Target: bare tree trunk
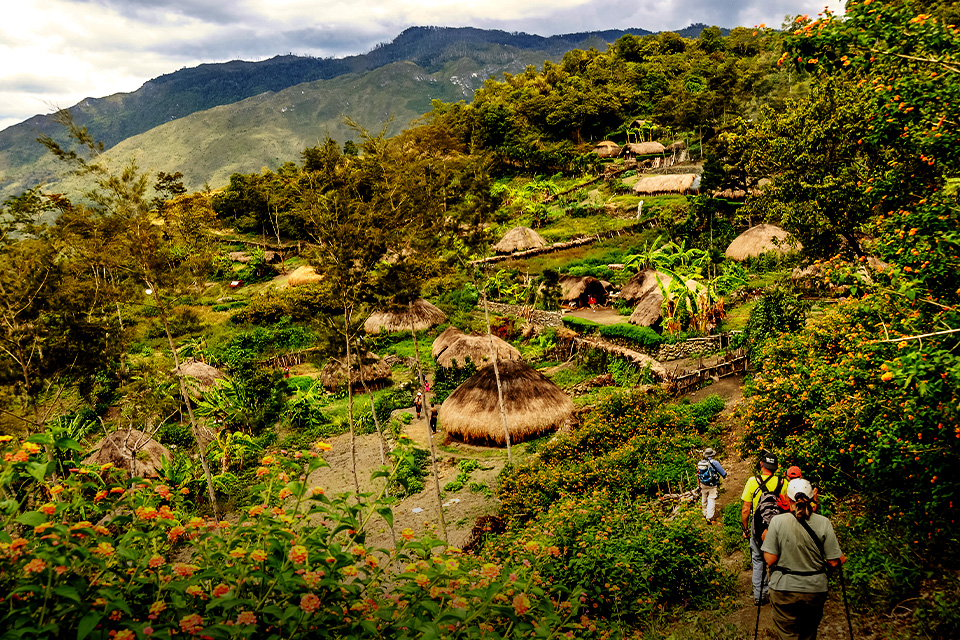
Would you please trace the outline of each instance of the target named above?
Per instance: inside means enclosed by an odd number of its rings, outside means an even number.
[[[385,438],[382,431],[377,417],[375,402],[371,391],[366,382],[362,367],[362,359],[359,372],[361,383],[370,400],[373,420],[378,436],[380,447],[380,454],[381,464],[386,466],[386,449]],[[391,533],[391,537],[394,548],[396,547],[396,539],[394,526],[392,522],[388,521],[388,525]],[[384,478],[384,486],[383,493],[386,497],[390,495],[389,486],[389,478]]]
[[[430,446],[431,462],[435,487],[435,493],[437,501],[438,517],[444,541],[449,544],[448,536],[443,509],[439,480],[439,476],[436,459],[435,447],[429,417],[425,419],[428,441]],[[417,366],[418,379],[420,388],[423,392],[424,396],[424,402],[423,407],[425,411],[425,416],[430,416],[430,402],[425,391],[424,376],[421,365],[419,346],[416,332],[413,325],[411,312],[410,316],[411,320],[410,328],[414,343]],[[412,303],[408,303],[408,307],[412,312]]]
[[[506,416],[501,383],[499,375],[497,353],[494,345],[489,317],[488,306],[488,301],[484,287],[482,290],[485,318],[490,348],[490,355],[493,365],[497,390],[501,421],[504,432],[508,458],[508,463],[512,465],[511,439]]]
[[[356,438],[354,425],[353,404],[353,399],[351,377],[352,366],[349,334],[352,311],[349,307],[345,307],[345,325],[344,332],[346,351],[346,373],[348,392],[348,420],[350,435],[351,461],[352,472],[357,500],[359,500],[360,489],[357,470],[356,449]],[[362,368],[362,361],[360,365]]]
[[[147,281],[148,287],[153,290],[160,316],[173,356],[180,390],[183,401],[186,405],[193,435],[197,443],[199,455],[207,486],[210,503],[216,520],[220,520],[212,478],[206,458],[195,417],[192,408],[192,404],[183,376],[180,372],[180,363],[178,353],[169,328],[165,305],[161,299],[159,290]]]

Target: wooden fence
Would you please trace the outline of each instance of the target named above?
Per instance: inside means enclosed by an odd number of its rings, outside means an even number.
[[[714,365],[707,367],[703,367],[691,372],[670,373],[666,374],[665,387],[675,394],[680,394],[700,385],[707,379],[718,379],[746,371],[748,364],[748,359],[743,349],[738,349],[725,356]]]

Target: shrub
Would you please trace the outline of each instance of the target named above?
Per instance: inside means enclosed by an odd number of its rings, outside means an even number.
[[[458,474],[455,480],[448,482],[444,487],[444,491],[456,492],[462,489],[469,481],[469,477],[472,472],[480,467],[479,461],[473,459],[463,459],[458,464]]]
[[[663,342],[663,338],[651,328],[638,326],[626,323],[619,323],[617,324],[600,326],[599,331],[600,335],[607,338],[620,339],[631,341],[644,348],[654,348],[659,346]]]
[[[601,326],[599,323],[574,316],[567,315],[562,318],[562,323],[568,328],[583,334],[588,334],[597,332]]]

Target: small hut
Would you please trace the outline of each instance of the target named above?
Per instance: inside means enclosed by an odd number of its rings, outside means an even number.
[[[188,358],[180,364],[180,366],[171,370],[172,373],[185,377],[186,385],[192,395],[198,397],[205,391],[214,385],[218,379],[222,379],[226,378],[225,374],[218,369],[201,361],[196,360],[192,358]]]
[[[492,248],[496,253],[507,254],[525,250],[543,248],[547,246],[547,242],[537,233],[532,229],[525,227],[516,227],[508,232],[499,242],[495,244]]]
[[[560,388],[543,375],[524,362],[518,360],[499,363],[498,367],[506,417],[511,444],[535,438],[558,428],[571,419],[575,405]],[[501,419],[497,385],[493,365],[487,365],[456,389],[441,406],[439,414],[440,425],[447,433],[469,443],[505,446],[506,438]]]
[[[781,254],[787,254],[795,248],[801,248],[800,243],[793,244],[789,233],[776,225],[761,224],[752,227],[734,239],[725,251],[725,256],[733,260],[740,261],[759,256],[768,252],[775,252]]]
[[[628,143],[623,146],[621,150],[620,155],[626,158],[633,158],[642,156],[663,154],[666,151],[664,145],[658,142],[643,142],[639,143]]]
[[[598,304],[605,304],[607,299],[607,291],[603,284],[598,279],[588,276],[577,276],[565,275],[560,277],[561,294],[560,299],[565,304],[576,307],[589,307],[589,300],[592,296]]]
[[[665,297],[654,276],[648,276],[646,282],[648,286],[642,294],[635,298],[636,306],[628,321],[632,324],[650,327],[656,326],[661,321],[662,309]],[[660,276],[661,286],[668,291],[673,278],[657,272],[652,272]],[[695,280],[689,280],[684,283],[689,291],[696,292],[699,286]]]
[[[640,302],[650,291],[660,291],[660,286],[668,287],[673,276],[651,269],[645,269],[640,271],[628,280],[621,289],[620,294],[621,299],[629,303],[636,304]]]
[[[696,174],[677,174],[673,175],[653,175],[640,177],[634,186],[634,192],[641,195],[678,194],[695,194],[699,192],[700,182],[700,176]]]
[[[420,331],[437,325],[446,321],[446,315],[437,307],[422,299],[418,299],[409,306],[402,308],[395,312],[377,312],[371,315],[364,323],[364,331],[370,335],[377,335],[382,331],[388,333],[408,331]]]
[[[308,265],[302,265],[293,271],[288,278],[288,285],[293,287],[321,282],[323,278],[320,274],[317,274],[314,268]]]
[[[620,155],[621,147],[616,143],[608,140],[605,140],[598,143],[593,150],[600,158],[615,158]]]
[[[455,326],[451,325],[440,334],[434,341],[432,347],[432,357],[435,359],[448,347],[465,334],[460,329]]]
[[[451,341],[445,340],[438,346],[437,342],[443,337],[443,333],[434,344],[432,355],[441,367],[449,367],[455,364],[461,367],[465,365],[468,359],[478,367],[491,360],[491,351],[490,340],[492,339],[497,360],[504,361],[519,360],[522,356],[517,349],[503,340],[495,336],[461,334]]]
[[[122,429],[110,433],[96,444],[92,454],[83,460],[83,464],[100,466],[111,463],[117,468],[127,471],[131,477],[149,478],[156,477],[162,465],[162,458],[172,459],[170,451],[147,434],[137,429]]]
[[[687,149],[685,142],[681,140],[677,140],[668,145],[664,148],[664,152],[668,154],[676,153],[681,152]]]
[[[391,381],[391,366],[370,351],[364,357],[362,366],[363,380],[370,389],[377,389],[387,386]],[[344,385],[348,378],[346,368],[341,359],[335,359],[331,358],[321,370],[320,375],[321,384],[328,390],[334,391]],[[355,365],[350,368],[349,377],[350,383],[354,390],[362,390],[361,371],[356,365],[357,361],[357,354],[351,354],[351,363]]]

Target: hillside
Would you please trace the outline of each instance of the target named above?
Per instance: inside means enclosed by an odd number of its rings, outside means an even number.
[[[375,129],[393,114],[401,125],[428,109],[430,98],[469,99],[486,78],[523,69],[527,65],[559,60],[566,52],[577,48],[602,47],[626,33],[643,35],[651,32],[641,29],[588,32],[547,37],[472,28],[413,27],[366,54],[336,59],[321,59],[286,55],[259,62],[233,61],[184,69],[153,79],[134,92],[87,99],[69,109],[76,123],[110,148],[127,139],[203,111],[310,83],[303,100],[316,102],[315,120],[301,125],[314,131],[304,139],[315,141],[329,129],[332,135],[343,130],[340,124],[343,102],[332,96],[365,93],[379,108],[367,109],[365,102],[351,104],[349,115]],[[0,198],[15,194],[53,176],[44,148],[35,142],[39,134],[48,135],[65,142],[62,127],[49,115],[39,115],[0,132]],[[409,85],[410,93],[396,94],[396,87],[381,86],[385,94],[378,98],[375,78],[364,88],[350,86],[364,75],[402,61],[409,61],[435,82],[428,93]],[[272,164],[277,158],[295,156],[299,149],[280,144],[274,153],[265,151],[239,163],[244,168]],[[232,128],[256,129],[263,120],[244,120],[244,115],[259,116],[244,105],[232,119]],[[183,172],[206,181],[207,162]],[[193,139],[193,148],[210,148],[205,136]],[[342,78],[348,84],[327,86],[316,82]],[[402,104],[402,108],[380,108],[388,102]],[[174,164],[183,168],[190,154]],[[215,171],[219,176],[227,169],[217,166]],[[132,147],[150,148],[140,141]],[[271,134],[267,129],[259,134],[263,138]],[[699,24],[687,28],[699,31]]]

